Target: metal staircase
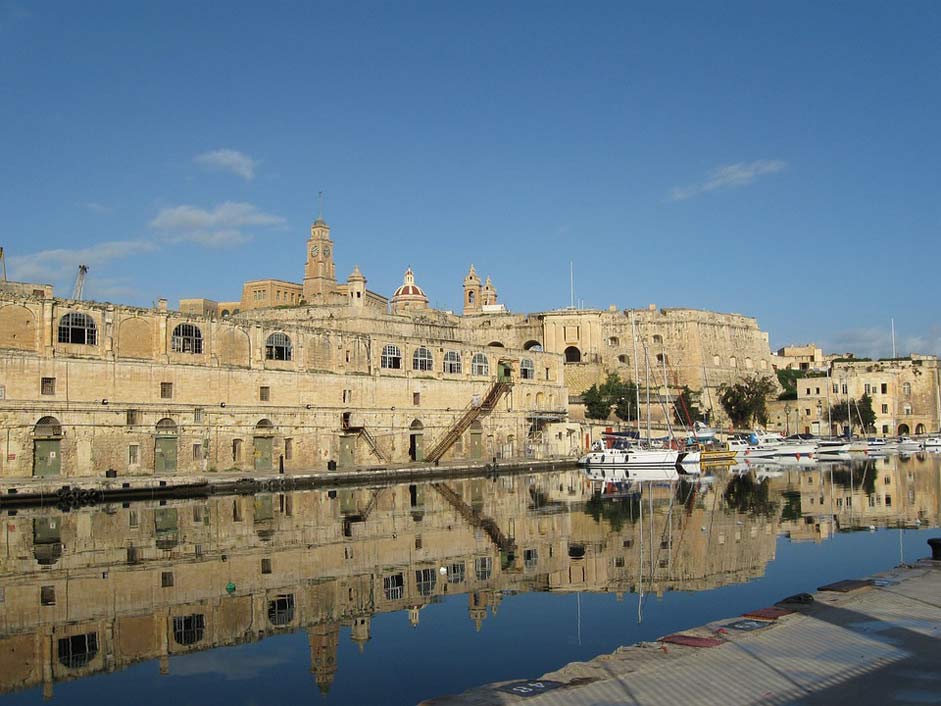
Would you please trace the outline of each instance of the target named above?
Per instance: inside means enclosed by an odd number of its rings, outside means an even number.
[[[484,531],[495,545],[503,552],[509,556],[515,554],[516,546],[515,541],[505,535],[494,520],[476,511],[463,500],[458,493],[445,484],[440,482],[431,484],[434,489],[454,508],[469,525]]]
[[[512,383],[505,381],[498,381],[493,384],[480,404],[476,406],[472,403],[465,407],[461,415],[455,423],[448,431],[425,455],[425,460],[432,462],[438,461],[478,417],[493,410],[498,402],[512,387]]]
[[[389,458],[379,445],[377,440],[365,426],[352,426],[344,425],[344,431],[358,434],[364,439],[371,450],[382,462],[389,462]]]

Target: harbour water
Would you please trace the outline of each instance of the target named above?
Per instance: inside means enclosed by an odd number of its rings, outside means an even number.
[[[499,680],[533,678],[562,665],[752,609],[839,579],[863,576],[924,556],[941,514],[941,456],[919,454],[794,468],[713,469],[699,482],[596,487],[577,469],[536,474],[485,476],[455,481],[104,505],[71,510],[27,509],[6,513],[0,574],[0,703],[124,703],[265,704],[269,703],[408,704]]]

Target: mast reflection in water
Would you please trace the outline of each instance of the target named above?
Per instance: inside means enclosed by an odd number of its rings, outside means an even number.
[[[259,703],[408,704],[496,680],[535,677],[567,663],[764,605],[833,580],[875,572],[927,554],[920,527],[938,526],[940,457],[922,455],[790,470],[719,469],[701,482],[593,486],[580,470],[419,484],[102,506],[67,512],[39,508],[7,514],[0,562],[0,703],[36,703],[46,697],[62,703],[139,702]]]

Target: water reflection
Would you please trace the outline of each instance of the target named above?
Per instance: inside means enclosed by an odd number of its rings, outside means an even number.
[[[504,595],[548,591],[656,594],[709,589],[762,577],[775,556],[777,537],[820,542],[841,530],[901,525],[937,525],[941,504],[939,458],[922,455],[796,468],[736,467],[716,469],[701,482],[594,486],[580,471],[420,484],[101,506],[63,514],[49,509],[22,510],[7,517],[0,563],[0,689],[5,692],[39,685],[51,697],[54,683],[122,669],[144,660],[157,660],[164,675],[170,671],[169,657],[260,640],[278,634],[306,630],[310,669],[317,686],[326,693],[336,677],[341,627],[362,650],[371,639],[371,619],[381,613],[404,612],[412,626],[419,626],[424,608],[452,594],[467,595],[467,618],[478,632],[497,615]]]

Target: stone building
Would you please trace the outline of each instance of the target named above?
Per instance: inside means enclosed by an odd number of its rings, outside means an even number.
[[[833,363],[828,375],[797,379],[798,399],[790,403],[799,431],[816,434],[843,434],[842,425],[833,424],[831,430],[828,412],[831,407],[849,404],[854,426],[859,429],[858,413],[851,403],[866,394],[870,396],[875,417],[875,433],[884,436],[907,435],[922,435],[938,431],[941,420],[941,392],[938,357],[914,354],[907,358],[876,361],[849,360]]]
[[[410,267],[391,299],[366,289],[367,279],[357,266],[343,284],[336,280],[335,252],[328,224],[318,217],[306,243],[303,282],[261,278],[243,283],[241,301],[183,298],[178,311],[170,311],[163,299],[154,310],[56,298],[49,286],[10,283],[0,290],[0,443],[0,477],[101,474],[108,469],[129,474],[284,468],[289,471],[323,468],[331,459],[343,466],[484,458],[539,453],[548,425],[566,420],[569,390],[579,393],[612,372],[670,394],[687,385],[701,396],[700,406],[713,409],[717,385],[771,370],[768,337],[751,317],[686,309],[566,310],[514,315],[501,304],[490,276],[483,283],[472,265],[464,281],[464,315],[433,309]]]

